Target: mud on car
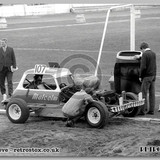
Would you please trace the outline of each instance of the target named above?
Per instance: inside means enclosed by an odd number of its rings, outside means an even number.
[[[81,89],[75,82],[74,76],[69,69],[65,68],[56,67],[50,65],[49,67],[43,64],[36,64],[34,68],[25,71],[17,87],[14,91],[12,97],[3,102],[3,104],[5,107],[7,116],[10,121],[14,123],[25,123],[29,117],[31,112],[40,117],[61,117],[65,118],[62,112],[62,108],[64,104],[68,101],[73,94]],[[94,100],[86,105],[84,114],[85,120],[91,127],[98,128],[102,128],[107,123],[109,118],[116,115],[131,116],[135,116],[139,113],[139,109],[144,103],[144,99],[142,99],[142,94],[140,91],[139,93],[127,92],[123,89],[121,92],[117,93],[113,87],[111,90],[96,90],[92,96]],[[43,83],[43,88],[34,88],[30,87],[35,75],[41,75]],[[87,77],[86,76],[87,80],[91,80],[92,78]],[[111,85],[113,85],[114,81],[111,82]]]

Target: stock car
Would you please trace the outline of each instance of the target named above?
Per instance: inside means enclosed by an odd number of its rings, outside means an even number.
[[[49,67],[43,64],[36,64],[34,68],[25,71],[17,87],[14,91],[12,97],[4,101],[3,104],[5,107],[7,116],[10,121],[14,123],[25,123],[29,117],[32,111],[36,116],[45,117],[61,117],[65,118],[62,112],[62,108],[64,104],[68,101],[73,94],[81,89],[75,82],[75,78],[72,74],[69,69],[66,68],[54,67],[54,65],[49,65]],[[107,123],[109,118],[115,115],[121,114],[125,116],[135,116],[138,112],[138,108],[144,104],[144,100],[141,93],[136,94],[129,92],[122,91],[122,93],[117,93],[113,90],[108,91],[106,90],[98,90],[92,95],[94,100],[87,104],[84,114],[85,119],[89,126],[96,128],[102,128]],[[39,89],[30,88],[29,86],[32,82],[35,75],[43,75],[43,80],[45,84],[45,88]]]

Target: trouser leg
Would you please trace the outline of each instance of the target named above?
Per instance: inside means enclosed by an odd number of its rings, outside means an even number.
[[[141,91],[142,89],[142,95],[144,99],[145,97],[145,103],[142,107],[141,111],[144,113],[148,112],[147,111],[148,105],[147,106],[148,102],[147,104],[148,100],[147,94],[148,92],[150,83],[148,82],[147,78],[144,78],[142,82]]]
[[[13,73],[9,71],[7,72],[7,76],[8,90],[8,95],[11,96],[13,92],[13,82],[12,81]]]
[[[5,73],[4,68],[0,73],[0,87],[2,95],[6,93],[5,82]]]
[[[149,103],[150,105],[149,110],[150,112],[154,112],[155,106],[155,81],[152,81],[149,89]]]

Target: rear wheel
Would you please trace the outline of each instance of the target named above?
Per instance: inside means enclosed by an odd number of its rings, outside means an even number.
[[[108,122],[109,114],[107,107],[101,102],[95,101],[87,105],[86,110],[86,115],[85,113],[87,123],[92,127],[96,128],[100,128],[104,127],[104,125]]]
[[[9,120],[14,123],[23,123],[28,119],[29,115],[29,108],[27,106],[26,102],[24,100],[17,98],[13,98],[7,105],[6,109],[6,113]]]
[[[140,107],[132,107],[134,108],[130,108],[124,111],[122,114],[124,117],[133,117],[138,115],[140,111]],[[126,99],[129,100],[138,100],[138,99],[137,95],[131,92],[127,92],[126,95]]]

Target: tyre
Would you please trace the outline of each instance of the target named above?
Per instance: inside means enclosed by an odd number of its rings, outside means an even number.
[[[134,108],[130,108],[124,111],[122,114],[124,117],[134,117],[138,115],[140,111],[140,107],[132,107]],[[137,95],[131,92],[127,92],[126,95],[126,99],[129,100],[138,100],[138,99]]]
[[[23,123],[28,119],[29,115],[29,108],[27,106],[26,102],[24,100],[17,98],[13,98],[7,105],[6,109],[6,113],[9,120],[14,123]]]
[[[86,120],[89,125],[94,128],[100,128],[104,127],[104,126],[108,121],[109,117],[109,113],[107,108],[102,102],[96,101],[94,101],[90,103],[86,106],[86,110],[85,114]]]

